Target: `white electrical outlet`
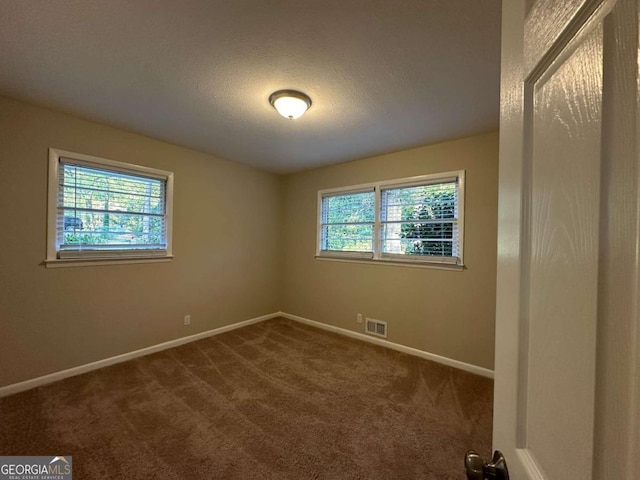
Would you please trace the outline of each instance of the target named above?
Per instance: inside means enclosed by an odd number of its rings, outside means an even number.
[[[362,323],[363,321],[363,317],[361,313],[358,313],[357,316],[357,323]]]
[[[189,315],[185,315],[184,318],[184,325],[187,326],[191,324],[191,316]]]

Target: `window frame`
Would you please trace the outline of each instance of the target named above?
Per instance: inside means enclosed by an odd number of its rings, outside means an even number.
[[[416,176],[320,190],[317,195],[317,212],[316,259],[381,264],[390,264],[460,270],[464,268],[464,244],[465,170],[454,171]],[[459,257],[422,256],[401,254],[383,253],[381,231],[383,223],[381,219],[382,207],[382,190],[445,183],[455,181],[458,185],[458,192],[457,207],[458,213],[456,222],[457,226],[458,245]],[[373,189],[375,196],[373,236],[373,252],[350,252],[321,250],[322,244],[322,214],[323,198],[329,196],[362,192]]]
[[[167,262],[173,260],[172,244],[174,173],[153,168],[53,148],[49,148],[47,214],[47,252],[45,262],[46,267],[69,267],[95,265],[104,265],[161,262]],[[57,226],[58,211],[59,175],[61,159],[71,160],[81,166],[164,180],[165,184],[165,220],[166,248],[158,253],[142,249],[122,249],[111,252],[107,250],[95,255],[73,255],[73,250],[65,250],[64,259],[60,254]]]

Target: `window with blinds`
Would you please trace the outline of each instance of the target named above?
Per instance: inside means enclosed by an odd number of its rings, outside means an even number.
[[[405,255],[427,257],[431,260],[456,263],[460,257],[460,250],[458,230],[458,183],[456,178],[446,182],[403,187],[389,187],[381,189],[381,254],[389,256]]]
[[[373,236],[375,212],[375,193],[372,188],[367,191],[359,191],[340,194],[328,194],[322,197],[321,202],[320,240],[321,246],[320,250],[324,252],[345,252],[362,256],[373,257]]]
[[[172,173],[68,152],[60,152],[52,149],[50,156],[50,191],[49,222],[51,231],[48,260],[81,259],[115,259],[165,257],[170,256]]]
[[[418,262],[463,265],[462,256],[463,251],[464,171],[408,178],[319,192],[319,256],[367,257],[374,260],[387,261]]]

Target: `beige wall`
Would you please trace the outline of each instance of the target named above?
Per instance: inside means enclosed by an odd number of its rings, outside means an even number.
[[[276,255],[281,217],[281,179],[276,176],[200,153],[59,113],[0,97],[0,201],[4,226],[0,237],[0,386],[10,384],[280,310],[280,266]],[[174,261],[167,263],[47,269],[42,265],[46,251],[46,200],[48,151],[50,147],[158,168],[175,172],[174,243]],[[192,314],[192,324],[189,328],[182,325],[184,314]]]
[[[487,368],[493,369],[496,260],[498,146],[498,135],[494,133],[390,154],[287,176],[284,181],[284,204],[285,208],[284,241],[283,311],[350,330],[363,332],[363,326],[355,322],[357,313],[388,322],[388,340],[397,343]],[[338,262],[314,259],[316,242],[317,190],[461,169],[466,169],[465,233],[464,257],[466,268],[463,272],[410,267]]]

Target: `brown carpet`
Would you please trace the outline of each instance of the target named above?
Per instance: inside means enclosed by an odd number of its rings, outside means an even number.
[[[370,479],[465,479],[462,456],[471,447],[489,459],[491,444],[492,380],[279,318],[0,399],[0,455],[73,455],[74,479]]]

